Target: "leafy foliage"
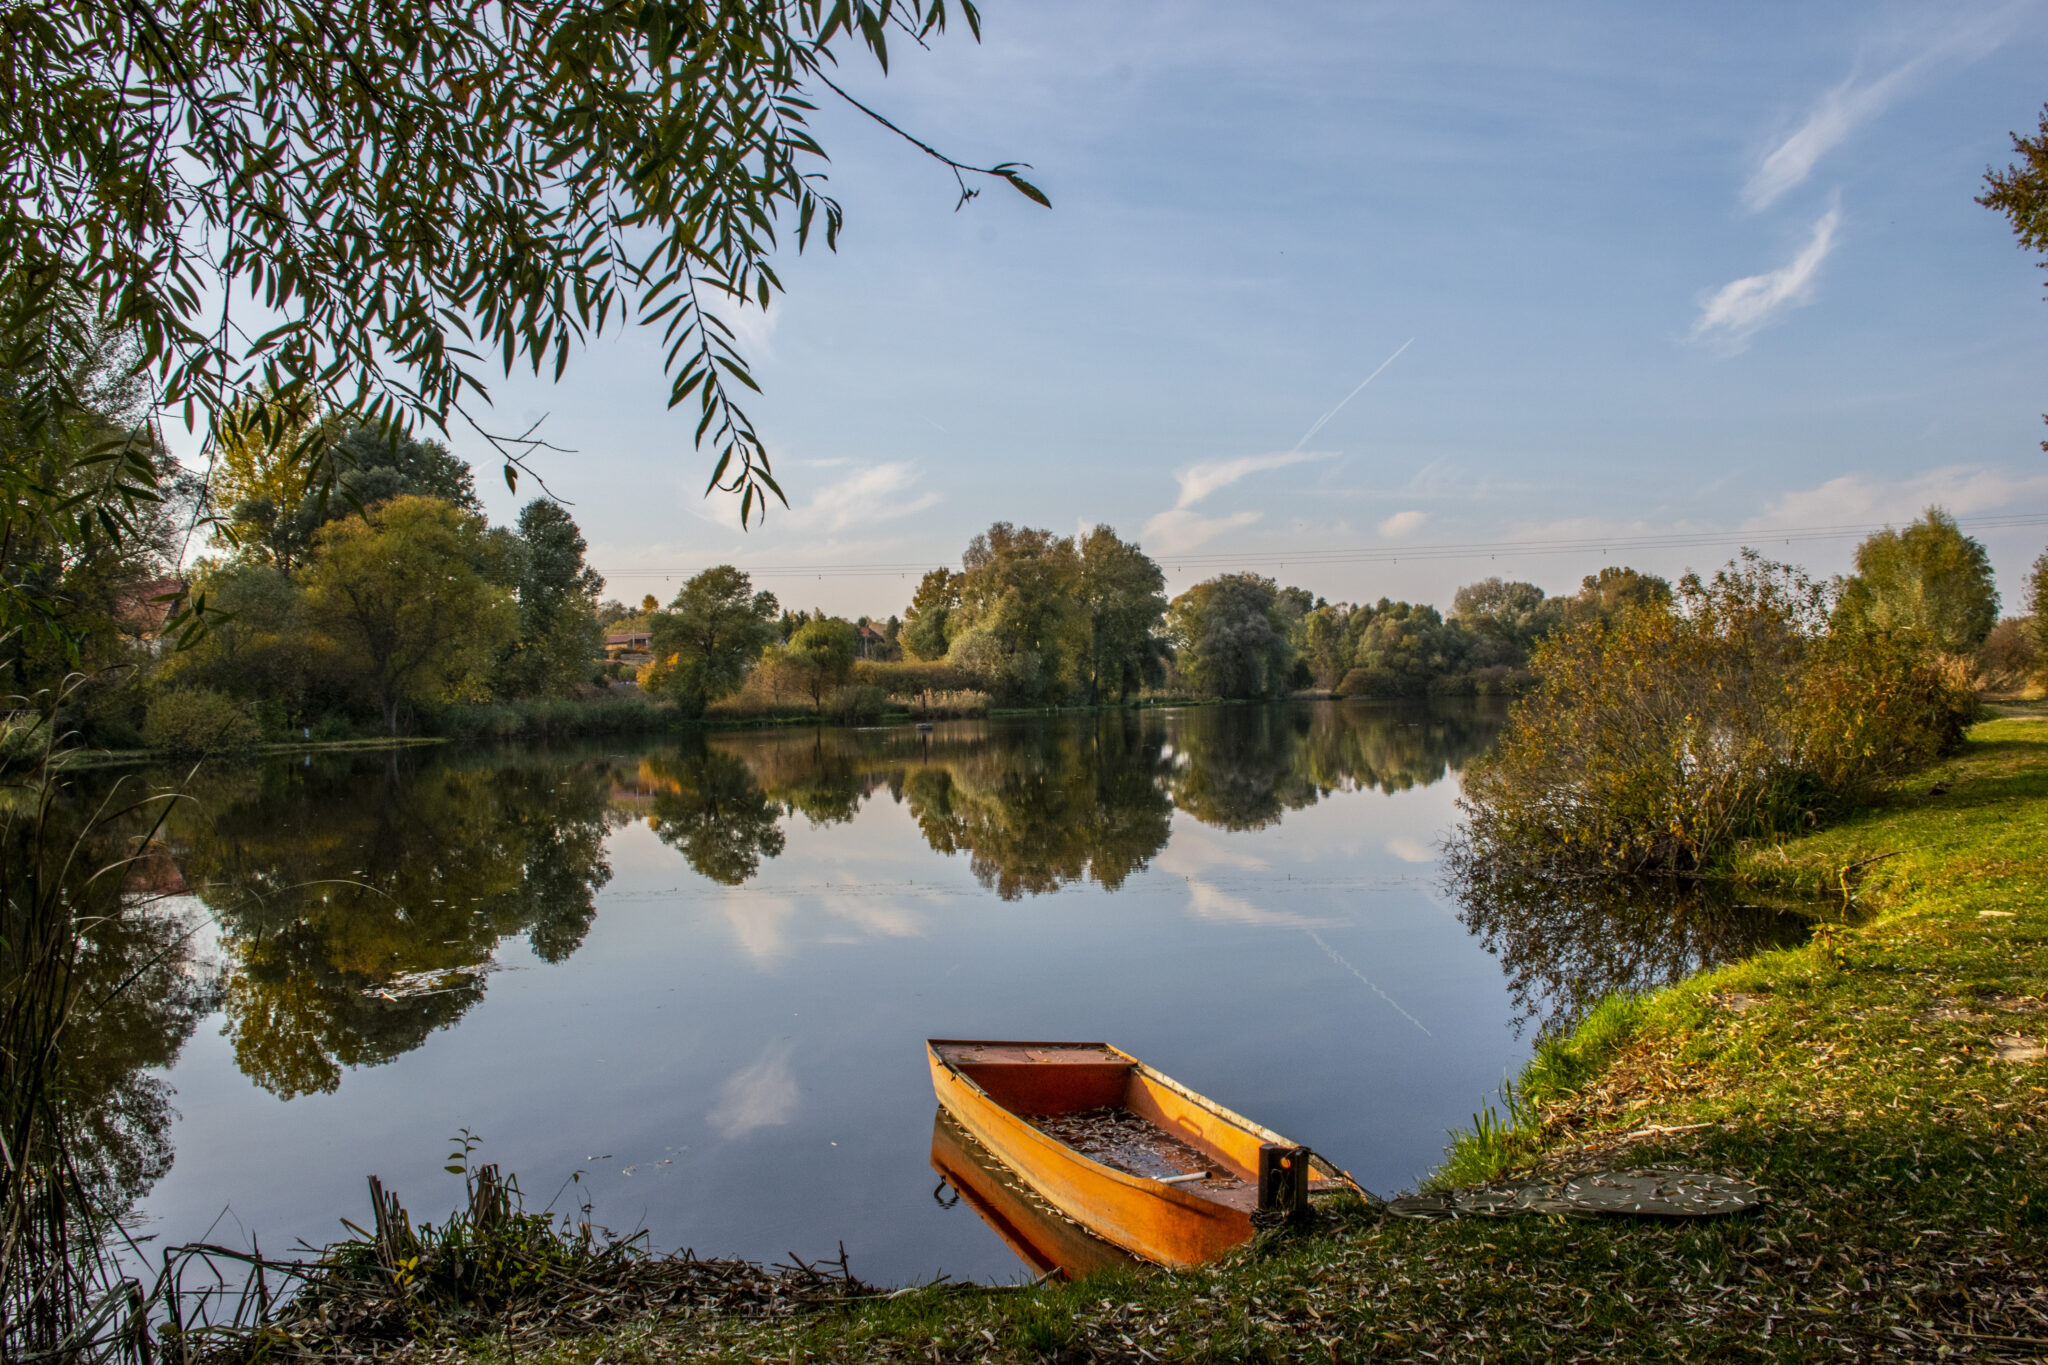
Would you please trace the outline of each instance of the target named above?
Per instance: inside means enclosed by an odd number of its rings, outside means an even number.
[[[960,605],[959,576],[946,569],[939,568],[928,571],[922,578],[910,604],[905,610],[900,638],[906,653],[912,660],[929,661],[944,659],[949,645],[948,622],[951,612]]]
[[[780,609],[774,594],[754,590],[748,574],[726,564],[703,571],[684,584],[667,611],[654,614],[650,623],[650,650],[655,656],[642,685],[676,700],[690,715],[701,714],[706,705],[739,689],[747,670],[776,637],[774,621]]]
[[[2036,657],[2048,666],[2048,551],[2044,551],[2032,564],[2028,579],[2028,608],[2036,645]]]
[[[167,689],[151,701],[142,734],[149,748],[175,755],[201,755],[247,751],[262,740],[262,729],[249,707],[213,690],[203,689]]]
[[[1905,634],[1939,652],[1961,656],[1975,653],[1998,620],[1998,597],[1987,551],[1981,543],[1963,534],[1952,517],[1938,507],[1932,507],[1902,531],[1887,529],[1865,539],[1855,552],[1856,574],[1843,585],[1838,611],[1843,625],[1854,629]]]
[[[958,583],[959,605],[948,615],[949,659],[985,680],[998,699],[1009,704],[1035,704],[1065,700],[1071,693],[1088,626],[1077,597],[1082,565],[1072,539],[1044,530],[998,522],[972,540],[963,555]]]
[[[1829,634],[1826,592],[1798,572],[1749,553],[1707,582],[1688,575],[1672,608],[1632,606],[1611,622],[1596,617],[1554,636],[1538,648],[1534,665],[1541,690],[1516,705],[1498,750],[1468,773],[1463,803],[1470,819],[1459,856],[1468,862],[1496,859],[1598,873],[1688,872],[1703,867],[1745,836],[1788,829],[1953,745],[1976,705],[1961,680],[1901,642],[1855,633]]]
[[[793,679],[796,686],[810,697],[816,710],[823,711],[825,697],[851,677],[855,661],[857,638],[852,624],[837,618],[819,616],[808,621],[796,631],[785,645],[775,650],[768,662],[771,668]]]
[[[1198,689],[1221,697],[1246,698],[1278,695],[1284,687],[1292,658],[1286,623],[1280,613],[1275,582],[1249,573],[1225,575],[1198,585],[1173,600],[1167,623],[1179,672]]]
[[[518,633],[513,652],[505,667],[511,692],[527,696],[561,696],[590,679],[593,661],[602,653],[604,631],[596,619],[596,605],[605,580],[585,563],[586,542],[571,515],[556,502],[537,499],[522,509],[519,520]]]
[[[32,405],[66,407],[65,366],[50,363],[51,335],[79,300],[137,339],[164,407],[221,420],[251,396],[357,413],[383,431],[413,419],[442,429],[483,393],[486,363],[560,373],[576,345],[631,316],[663,330],[673,404],[698,402],[697,439],[715,450],[712,483],[739,493],[743,520],[779,493],[760,441],[732,394],[756,386],[717,307],[766,307],[782,283],[770,260],[789,217],[800,248],[818,231],[834,243],[843,215],[819,185],[810,93],[848,50],[865,50],[886,68],[891,29],[918,41],[948,26],[947,0],[718,0],[706,5],[569,5],[527,0],[484,8],[438,0],[401,5],[143,0],[115,8],[68,0],[0,9],[0,100],[10,132],[0,204],[0,372],[35,374]],[[955,171],[990,175],[1045,203],[1014,164],[976,170],[939,157]],[[509,482],[522,448],[501,441]]]
[[[518,619],[512,594],[483,573],[487,547],[482,519],[433,498],[401,497],[321,530],[315,559],[304,575],[306,618],[339,645],[339,656],[358,668],[381,710],[388,733],[397,734],[401,705],[459,700],[481,693],[489,664],[513,639]]]
[[[1122,540],[1111,527],[1097,525],[1081,538],[1078,600],[1087,620],[1088,638],[1080,669],[1090,700],[1120,700],[1148,682],[1159,680],[1161,660],[1154,639],[1166,610],[1163,572],[1136,544]]]

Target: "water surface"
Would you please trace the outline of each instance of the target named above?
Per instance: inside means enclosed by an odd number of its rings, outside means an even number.
[[[151,933],[196,928],[183,972],[164,973],[131,1043],[93,1042],[106,1081],[105,1161],[157,1239],[326,1243],[366,1212],[364,1177],[374,1171],[422,1218],[443,1216],[461,1190],[443,1169],[458,1133],[480,1135],[479,1157],[520,1175],[531,1203],[590,1204],[597,1220],[665,1247],[765,1259],[847,1252],[867,1279],[1012,1278],[1022,1267],[967,1205],[935,1197],[926,1036],[1106,1040],[1331,1158],[1380,1191],[1411,1186],[1438,1161],[1445,1140],[1525,1059],[1538,1023],[1613,984],[1644,986],[1756,944],[1776,930],[1462,903],[1439,884],[1438,843],[1455,822],[1458,770],[1493,739],[1499,713],[1472,706],[1409,709],[1323,703],[874,729],[752,732],[600,748],[321,756],[202,772],[148,883],[173,894]]]

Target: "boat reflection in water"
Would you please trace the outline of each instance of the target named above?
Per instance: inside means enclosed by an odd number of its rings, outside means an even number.
[[[973,1209],[1036,1276],[1075,1279],[1091,1273],[1138,1265],[1141,1261],[1068,1219],[1025,1186],[941,1108],[934,1114],[931,1165],[960,1202]]]

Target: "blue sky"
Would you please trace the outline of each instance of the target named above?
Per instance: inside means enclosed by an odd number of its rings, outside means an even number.
[[[946,171],[851,111],[827,106],[818,120],[848,224],[839,249],[783,262],[789,296],[739,320],[766,392],[751,404],[792,505],[743,535],[731,505],[706,500],[688,414],[669,411],[654,335],[634,329],[580,354],[560,385],[511,380],[496,395],[501,426],[547,417],[549,483],[572,507],[616,596],[671,595],[687,570],[722,561],[755,567],[787,604],[882,615],[902,608],[916,577],[790,574],[792,566],[954,563],[969,536],[998,518],[1057,529],[1107,522],[1160,558],[1175,592],[1227,566],[1269,572],[1333,598],[1411,597],[1447,605],[1457,584],[1498,572],[1560,591],[1617,559],[1669,573],[1721,563],[1731,544],[1280,566],[1286,552],[1702,533],[1905,520],[1934,500],[1964,517],[2048,512],[2048,313],[2041,271],[1974,195],[2048,100],[2048,11],[2040,5],[1629,5],[989,3],[979,46],[961,32],[898,58],[890,77],[852,68],[849,87],[964,161],[1028,160],[1052,212],[998,185],[958,213]],[[2010,612],[2048,526],[1986,532]],[[1846,568],[1853,539],[1777,547],[1819,572]],[[515,508],[482,449],[461,440],[501,520]],[[1375,380],[1309,435],[1354,386],[1399,351]]]

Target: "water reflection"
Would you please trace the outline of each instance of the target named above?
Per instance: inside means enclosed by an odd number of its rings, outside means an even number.
[[[1677,982],[1694,972],[1805,940],[1814,922],[1798,910],[1757,904],[1726,887],[1695,883],[1565,883],[1475,867],[1458,867],[1448,884],[1459,904],[1459,919],[1500,960],[1519,1019],[1552,1034],[1572,1028],[1592,1006],[1611,993],[1637,994]]]
[[[401,760],[395,755],[370,771],[345,761],[232,769],[199,781],[171,824],[171,846],[187,883],[213,913],[228,962],[225,1013],[237,1061],[244,1074],[281,1098],[336,1089],[344,1069],[389,1062],[457,1020],[480,999],[501,938],[523,934],[538,957],[558,962],[577,950],[595,915],[595,893],[611,876],[604,849],[605,830],[620,819],[609,802],[610,776],[601,766],[508,756],[486,761]]]
[[[138,852],[162,805],[133,774],[112,785],[64,784],[48,795],[15,785],[0,793],[10,807],[0,825],[0,854],[11,870],[0,915],[0,1011],[9,1015],[5,1109],[8,1141],[25,1145],[13,1155],[28,1169],[63,1163],[96,1212],[120,1220],[171,1166],[172,1091],[162,1074],[175,1064],[202,1019],[219,1006],[218,980],[196,952],[204,920],[188,902],[175,861],[156,849]],[[44,1229],[9,1228],[33,1248]]]
[[[742,886],[785,850],[789,820],[836,825],[883,796],[904,806],[934,853],[966,856],[979,883],[1007,900],[1087,880],[1114,891],[1166,848],[1175,809],[1222,830],[1256,829],[1339,790],[1396,790],[1440,780],[1489,741],[1498,718],[1481,712],[1417,714],[1328,706],[1206,708],[1175,712],[1115,712],[1076,721],[945,725],[937,729],[813,730],[684,737],[637,755],[511,752],[452,759],[430,752],[222,768],[200,778],[170,826],[173,870],[213,914],[226,957],[225,1024],[241,1071],[280,1098],[335,1090],[345,1070],[392,1061],[456,1022],[483,997],[501,940],[521,934],[544,962],[575,953],[596,914],[596,894],[611,878],[604,845],[609,829],[641,819],[699,875],[720,886]]]
[[[190,947],[195,926],[170,903],[148,895],[131,899],[124,913],[97,919],[84,930],[73,983],[80,995],[67,1030],[59,1105],[66,1154],[99,1208],[121,1214],[150,1189],[170,1167],[171,1090],[161,1073],[173,1065],[200,1021],[218,1006],[217,980],[195,961]]]
[[[1201,848],[1351,790],[1399,791],[1443,780],[1492,740],[1498,711],[1421,712],[1325,705],[1114,712],[1074,719],[944,723],[935,730],[791,730],[675,737],[623,754],[612,748],[333,755],[148,775],[190,792],[169,820],[165,853],[134,873],[134,907],[94,932],[87,967],[105,1004],[85,1018],[66,1061],[80,1152],[114,1205],[139,1197],[170,1167],[171,1092],[162,1078],[202,1019],[218,1010],[236,1069],[280,1100],[335,1092],[348,1071],[391,1063],[462,1020],[485,997],[507,939],[522,939],[540,961],[559,964],[580,951],[613,873],[606,847],[628,825],[644,825],[715,897],[756,880],[803,830],[843,825],[877,802],[901,809],[925,849],[964,859],[981,888],[1008,901],[1084,883],[1115,892],[1164,857],[1180,813],[1182,868],[1198,917],[1221,924],[1311,926],[1325,920],[1269,906],[1255,886],[1213,887],[1199,875],[1213,860]],[[733,1063],[707,1100],[703,1120],[726,1141],[788,1127],[805,1108],[807,1084],[780,1041]],[[907,911],[883,904],[857,907],[869,929],[900,937]],[[216,964],[200,967],[189,940],[209,919]],[[144,909],[143,900],[163,892],[190,913]],[[1227,861],[1264,877],[1265,862]]]
[[[1055,1209],[1027,1187],[941,1108],[933,1120],[930,1163],[941,1179],[933,1197],[949,1209],[963,1204],[977,1214],[1037,1277],[1058,1274],[1071,1280],[1096,1272],[1136,1267],[1145,1263],[1096,1236]]]

